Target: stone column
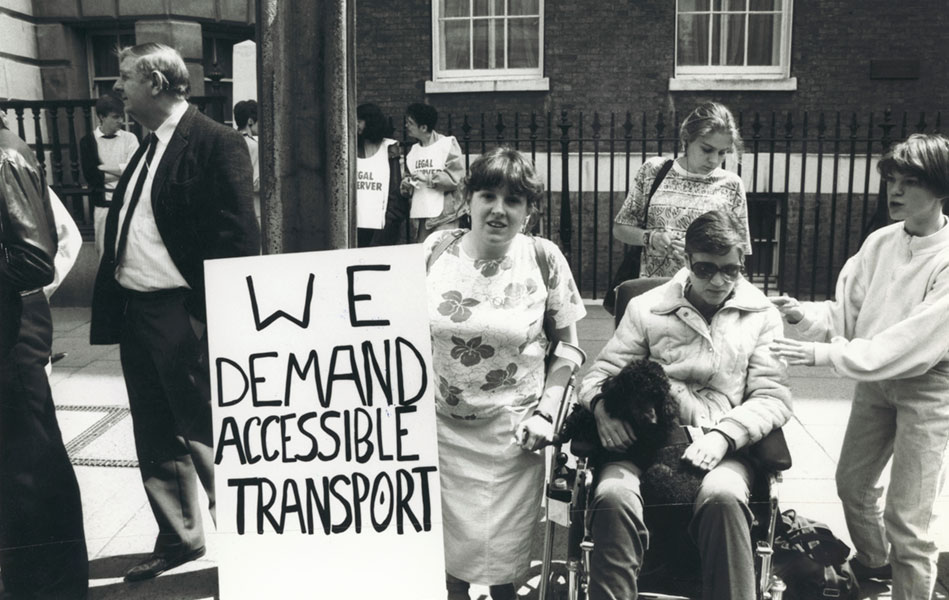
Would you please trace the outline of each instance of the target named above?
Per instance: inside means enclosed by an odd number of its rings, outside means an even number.
[[[354,196],[353,165],[355,161],[354,0],[258,0],[258,69],[260,118],[260,166],[263,248],[265,253],[276,253],[346,248],[352,236],[350,200]]]

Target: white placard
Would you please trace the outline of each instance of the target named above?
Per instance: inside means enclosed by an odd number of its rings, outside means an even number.
[[[418,300],[426,288],[421,246],[406,246],[289,254],[208,261],[205,266],[215,451],[215,477],[221,598],[404,598],[441,600],[445,595],[443,545],[429,326],[425,302]]]

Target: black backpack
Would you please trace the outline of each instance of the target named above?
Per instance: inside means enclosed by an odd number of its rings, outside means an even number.
[[[778,520],[774,542],[773,573],[781,578],[787,586],[783,600],[814,600],[824,598],[835,598],[845,600],[858,598],[858,587],[856,579],[847,561],[850,551],[849,546],[835,536],[827,525],[799,515],[793,509],[782,513]]]

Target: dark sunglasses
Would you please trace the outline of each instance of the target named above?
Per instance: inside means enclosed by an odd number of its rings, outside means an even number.
[[[721,273],[723,278],[727,281],[731,282],[737,279],[739,275],[743,273],[744,269],[742,264],[728,264],[719,266],[711,262],[692,262],[690,258],[690,269],[695,276],[702,280],[708,280],[714,277],[716,273]]]

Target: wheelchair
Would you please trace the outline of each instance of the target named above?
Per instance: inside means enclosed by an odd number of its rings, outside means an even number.
[[[574,384],[567,386],[555,424],[555,436],[545,494],[546,519],[541,574],[538,590],[538,600],[587,600],[590,580],[590,562],[595,542],[591,535],[589,507],[592,503],[595,480],[594,466],[591,462],[592,448],[577,442],[571,442],[570,452],[575,456],[575,464],[570,465],[559,434],[566,416],[573,404]],[[782,429],[777,429],[749,449],[756,463],[756,476],[749,505],[753,512],[752,534],[755,562],[757,600],[782,600],[785,583],[773,573],[771,562],[776,525],[779,517],[778,496],[783,471],[791,467],[791,460]],[[628,280],[617,287],[615,325],[619,324],[630,299],[666,282],[668,277]],[[554,534],[557,527],[567,530],[566,575],[554,596],[552,577]],[[663,572],[662,559],[656,560],[651,548],[646,554],[639,580],[641,589],[664,588],[661,580],[649,575]],[[639,591],[639,598],[659,600],[690,600],[695,592],[683,595],[678,591]],[[700,434],[697,428],[687,428],[692,436]],[[656,508],[647,506],[645,510],[648,525],[650,511]],[[696,592],[701,593],[700,581]]]

